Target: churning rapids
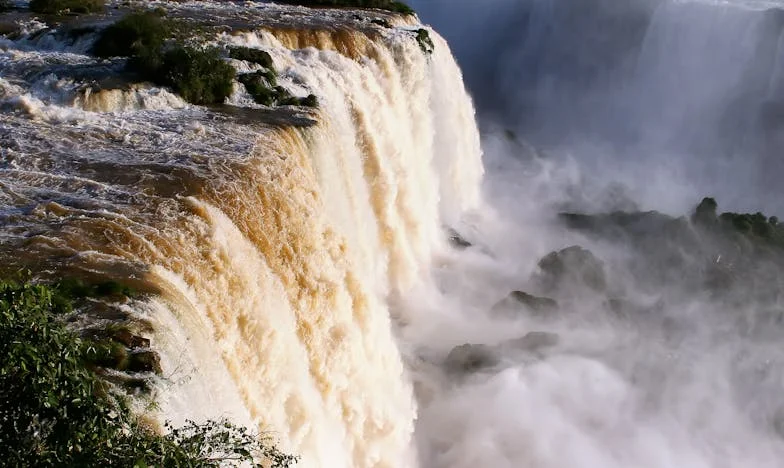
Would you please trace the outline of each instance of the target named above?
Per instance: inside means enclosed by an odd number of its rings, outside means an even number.
[[[667,261],[622,242],[567,229],[555,214],[584,200],[579,165],[548,158],[521,139],[489,136],[482,151],[473,105],[447,43],[432,29],[433,52],[423,51],[416,39],[420,20],[377,11],[321,10],[252,2],[147,2],[188,20],[230,26],[213,38],[216,46],[240,45],[270,52],[283,84],[296,96],[317,95],[320,108],[267,108],[255,104],[239,82],[225,105],[207,108],[190,105],[165,89],[111,81],[123,63],[96,59],[87,53],[96,36],[87,28],[53,28],[26,14],[14,18],[16,31],[0,39],[0,249],[3,274],[28,268],[43,279],[71,275],[119,280],[147,293],[121,306],[127,314],[149,325],[153,348],[161,354],[162,375],[155,379],[156,419],[177,422],[223,417],[273,433],[284,450],[301,456],[300,467],[351,467],[712,468],[781,467],[784,456],[784,365],[781,266],[772,255],[762,267],[734,267],[745,259],[725,244],[690,250],[667,238]],[[634,69],[660,85],[649,100],[666,101],[675,84],[666,80],[668,42],[682,39],[681,30],[658,17],[660,44],[649,43],[647,66]],[[536,262],[548,253],[578,244],[592,251],[573,249],[579,272],[548,286]],[[710,69],[698,79],[717,80],[712,88],[698,87],[678,115],[714,99],[744,76],[713,76]],[[699,289],[713,264],[732,279],[720,293]],[[551,104],[553,93],[542,78],[526,90]],[[752,32],[757,24],[745,7],[738,14]],[[254,64],[231,60],[238,71],[252,71]],[[538,11],[559,2],[530,1]],[[722,5],[721,19],[738,13]],[[552,301],[511,291],[550,295]],[[571,82],[566,97],[581,93]],[[703,35],[686,38],[696,48]],[[540,113],[549,130],[555,120]],[[553,114],[564,115],[560,100]]]

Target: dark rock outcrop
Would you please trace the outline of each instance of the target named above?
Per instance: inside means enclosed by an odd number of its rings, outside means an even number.
[[[583,289],[587,288],[597,292],[604,292],[607,288],[607,281],[604,268],[604,263],[593,255],[590,251],[578,246],[571,246],[556,252],[552,252],[539,261],[538,266],[540,271],[537,280],[544,291],[563,292],[576,288]]]
[[[503,342],[500,347],[503,347],[534,352],[546,348],[554,347],[560,343],[560,337],[557,333],[536,331],[534,332],[530,332],[523,337]]]
[[[458,249],[464,249],[472,246],[473,244],[465,239],[456,231],[454,229],[448,228],[447,231],[448,240],[452,246]]]
[[[491,310],[491,315],[499,317],[514,318],[519,316],[521,312],[526,312],[534,316],[542,317],[550,315],[557,311],[558,307],[558,303],[553,299],[545,297],[538,297],[522,291],[512,291],[509,295],[494,305]]]
[[[462,376],[492,369],[501,364],[503,355],[518,355],[522,352],[534,360],[542,358],[542,350],[556,346],[560,343],[560,336],[555,333],[538,331],[528,333],[522,337],[505,341],[493,346],[482,344],[463,344],[452,349],[447,356],[443,363],[446,373],[452,376]]]
[[[471,373],[494,367],[501,362],[499,353],[491,347],[483,344],[463,344],[452,349],[445,359],[444,364],[446,370],[449,374],[456,375],[462,375]]]
[[[527,307],[531,310],[538,312],[546,312],[556,310],[558,307],[558,303],[553,299],[545,297],[538,297],[522,291],[514,291],[508,296],[511,298]]]
[[[129,355],[126,370],[130,372],[152,372],[160,375],[162,372],[160,361],[160,356],[156,352],[148,350],[142,350],[133,352]]]

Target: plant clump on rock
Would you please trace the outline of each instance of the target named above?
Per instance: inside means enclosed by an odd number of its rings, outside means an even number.
[[[429,55],[433,53],[435,48],[434,44],[429,34],[429,31],[425,29],[420,29],[416,31],[416,39],[418,44],[420,48],[424,53]]]
[[[718,206],[715,199],[706,197],[700,202],[692,216],[692,221],[703,229],[722,230],[726,233],[735,233],[740,234],[751,240],[763,241],[769,245],[784,247],[784,229],[780,226],[778,217],[774,216],[768,217],[761,212],[751,213],[745,213],[725,212],[717,215]]]
[[[127,65],[130,70],[139,74],[141,78],[163,86],[168,86],[190,103],[204,105],[223,103],[234,89],[235,70],[223,57],[224,51],[218,48],[201,48],[182,45],[171,39],[180,30],[159,11],[132,12],[102,31],[92,50],[95,55],[106,58],[115,57],[128,57]],[[277,76],[272,58],[265,50],[233,46],[228,48],[228,56],[233,59],[247,62],[261,66],[263,70],[242,74],[237,78],[245,87],[257,103],[268,106],[289,105],[317,107],[318,101],[316,96],[296,97],[277,83]]]
[[[274,65],[272,58],[269,53],[260,49],[245,47],[232,46],[228,48],[229,57],[236,60],[245,61],[259,65],[267,69],[272,70]]]
[[[136,12],[128,15],[114,24],[104,29],[93,47],[93,53],[101,57],[129,56],[128,67],[139,74],[145,79],[157,84],[170,87],[187,101],[198,105],[222,103],[233,91],[234,69],[223,60],[217,47],[204,49],[176,45],[166,48],[166,42],[173,30],[170,23],[159,12]]]
[[[234,59],[244,61],[261,66],[261,70],[239,75],[237,79],[246,89],[256,103],[270,107],[274,106],[287,105],[310,107],[318,107],[318,98],[312,94],[305,97],[293,96],[287,89],[277,84],[277,76],[272,58],[266,51],[245,47],[229,47],[229,56]]]
[[[178,46],[164,53],[159,67],[149,75],[154,82],[169,86],[186,100],[194,104],[211,104],[222,103],[232,92],[235,73],[233,68],[222,59],[217,48],[211,48],[203,50],[190,47],[182,47]]]
[[[286,89],[278,85],[275,73],[271,70],[262,70],[254,72],[242,74],[237,77],[238,81],[243,84],[256,103],[266,106],[290,105],[310,107],[318,107],[318,100],[316,96],[311,94],[306,97],[298,97],[294,96]]]
[[[172,29],[170,24],[163,14],[156,11],[144,11],[131,13],[104,29],[99,36],[92,48],[92,53],[102,58],[117,57],[133,57],[137,59],[141,59],[160,55],[162,47],[171,34]]]

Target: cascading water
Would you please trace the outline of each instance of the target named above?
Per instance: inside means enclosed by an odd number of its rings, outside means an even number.
[[[271,53],[281,80],[295,92],[306,90],[318,95],[321,111],[281,117],[293,123],[279,129],[252,119],[190,107],[164,90],[144,88],[113,91],[85,91],[67,76],[70,66],[94,64],[94,60],[66,47],[39,47],[51,38],[10,41],[3,43],[3,152],[4,252],[21,252],[13,266],[35,266],[114,277],[156,294],[133,313],[155,328],[153,346],[162,353],[163,378],[158,385],[159,418],[175,420],[228,417],[272,433],[283,449],[302,456],[302,466],[389,467],[413,466],[418,462],[411,442],[416,404],[393,333],[393,324],[411,320],[397,304],[417,284],[428,281],[431,257],[446,246],[442,222],[456,222],[462,213],[478,206],[482,164],[472,106],[446,43],[430,31],[435,47],[432,54],[423,53],[414,37],[421,26],[387,15],[396,26],[371,26],[347,12],[331,11],[333,22],[320,29],[311,10],[270,5],[246,7],[203,2],[175,6],[179,14],[257,15],[261,18],[285,18],[253,32],[220,35],[216,43],[259,47]],[[300,17],[296,28],[280,26],[288,14]],[[248,102],[238,87],[231,102]],[[63,64],[61,76],[52,63]]]
[[[769,2],[721,3],[659,1],[525,2],[522,13],[506,0],[499,0],[506,21],[527,25],[518,51],[516,27],[498,27],[487,37],[500,47],[496,77],[509,115],[524,137],[486,138],[486,177],[472,105],[447,44],[430,29],[434,53],[416,42],[421,25],[393,14],[222,2],[160,2],[174,17],[231,27],[210,39],[214,45],[259,48],[270,53],[281,82],[294,96],[317,95],[320,109],[258,106],[239,83],[224,107],[194,107],[168,91],[149,85],[104,83],[103,77],[121,72],[122,63],[89,57],[90,33],[69,40],[24,17],[15,38],[0,41],[0,250],[3,272],[29,268],[47,278],[69,275],[117,279],[147,293],[120,307],[149,328],[164,371],[153,387],[159,421],[228,417],[271,433],[283,450],[300,455],[304,467],[579,467],[775,468],[784,457],[784,403],[780,398],[784,356],[779,345],[783,312],[777,253],[763,250],[749,269],[746,238],[687,244],[699,227],[658,213],[634,213],[604,237],[567,229],[553,215],[565,207],[681,207],[704,194],[652,169],[672,153],[704,150],[730,110],[748,121],[760,105],[774,114],[780,86],[781,16]],[[536,260],[574,243],[589,248],[603,263],[578,248],[573,284],[549,286]],[[610,194],[583,186],[592,178],[637,184]],[[590,171],[585,150],[619,152]],[[715,172],[746,180],[747,174],[721,166]],[[229,61],[240,72],[256,70],[251,62]],[[626,237],[624,228],[643,238],[639,246]],[[706,53],[721,43],[724,56]],[[743,135],[754,133],[746,127],[729,125]]]

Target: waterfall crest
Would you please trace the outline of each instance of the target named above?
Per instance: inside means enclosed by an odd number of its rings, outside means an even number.
[[[292,90],[317,94],[320,105],[310,128],[278,127],[236,119],[185,104],[160,89],[85,95],[49,76],[50,87],[4,87],[3,103],[15,111],[0,115],[5,142],[3,199],[5,221],[18,229],[5,248],[23,249],[18,263],[28,265],[45,258],[57,270],[73,270],[121,279],[156,295],[135,313],[155,328],[153,346],[161,352],[164,377],[157,388],[161,419],[179,421],[227,416],[270,432],[283,449],[302,456],[302,467],[400,467],[416,465],[412,439],[416,409],[411,386],[393,335],[394,324],[406,322],[403,314],[389,305],[427,277],[432,256],[445,246],[444,226],[478,205],[483,166],[473,108],[447,44],[431,30],[435,51],[423,53],[414,37],[421,25],[401,20],[392,26],[363,31],[270,28],[219,36],[216,43],[262,48],[271,54],[282,83]],[[72,52],[27,50],[5,55],[4,62],[62,60]]]

